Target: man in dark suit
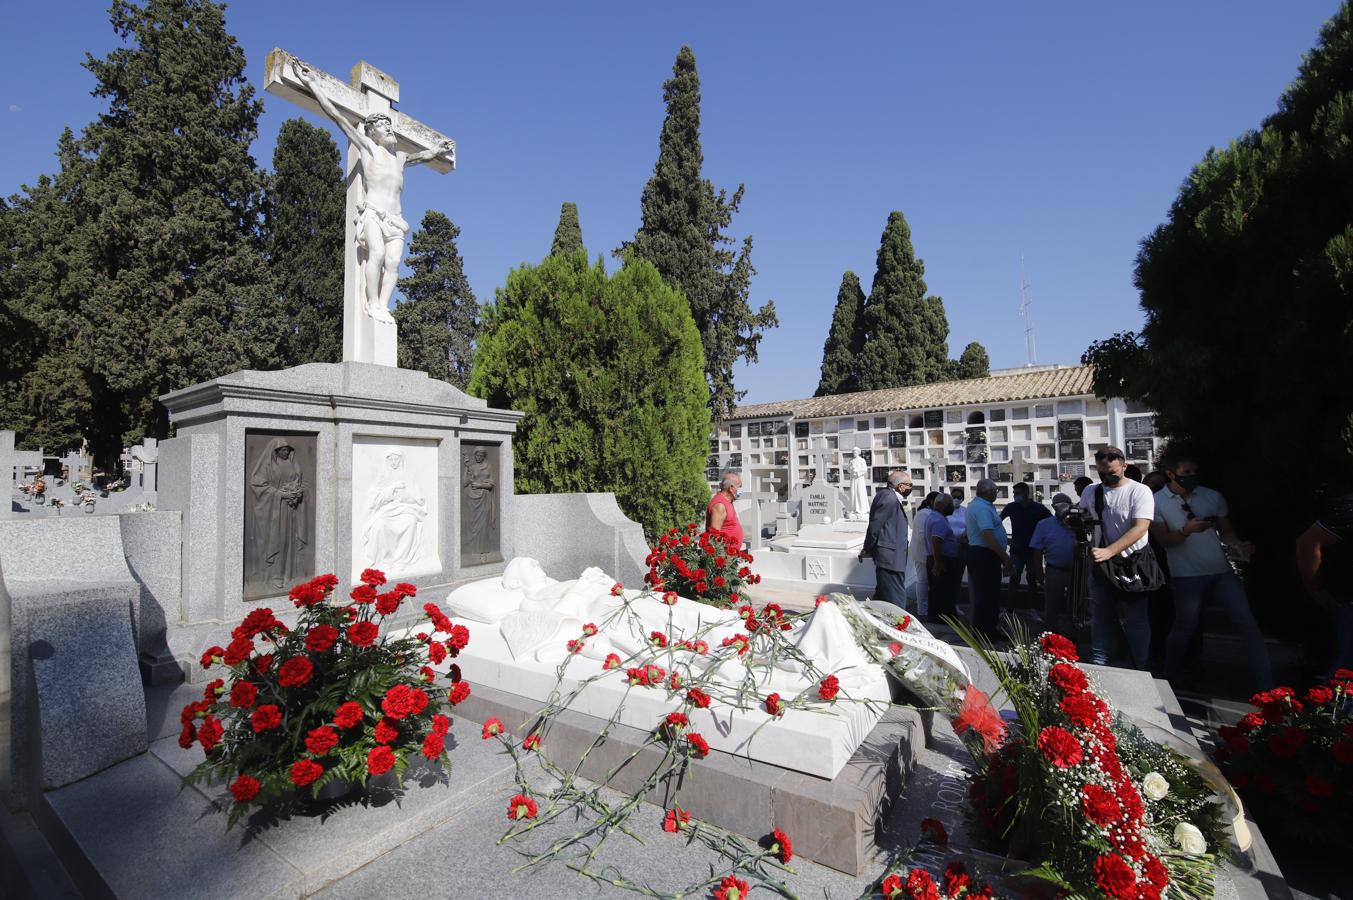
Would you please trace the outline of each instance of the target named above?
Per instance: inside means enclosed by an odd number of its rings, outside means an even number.
[[[912,480],[909,472],[898,470],[888,474],[888,489],[876,491],[871,505],[868,525],[860,559],[871,558],[875,561],[876,587],[874,599],[887,601],[901,608],[905,606],[905,574],[908,560],[909,522],[906,510],[906,499],[912,491]]]

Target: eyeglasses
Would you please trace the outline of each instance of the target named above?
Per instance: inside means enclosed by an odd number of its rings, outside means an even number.
[[[1180,500],[1181,509],[1186,513],[1187,520],[1191,520],[1196,517],[1188,502]]]

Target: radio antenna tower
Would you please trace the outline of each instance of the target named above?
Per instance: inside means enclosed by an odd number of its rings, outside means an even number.
[[[1032,366],[1037,365],[1034,330],[1030,309],[1032,303],[1029,293],[1030,284],[1025,276],[1024,257],[1021,253],[1020,274],[1021,292],[1020,316],[1024,320],[1027,361],[1025,365]]]

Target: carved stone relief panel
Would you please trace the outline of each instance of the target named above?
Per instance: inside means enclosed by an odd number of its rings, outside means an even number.
[[[438,487],[438,441],[355,435],[352,444],[352,575],[355,580],[365,568],[379,569],[392,580],[440,572],[443,568],[438,549],[440,526]]]
[[[501,512],[503,490],[511,491],[512,486],[502,484],[499,466],[499,444],[462,442],[459,472],[461,505],[460,513],[461,566],[471,566],[501,561]]]
[[[314,578],[315,538],[316,434],[248,430],[245,437],[244,500],[243,530],[244,550],[243,597],[248,600],[285,594],[294,584]]]

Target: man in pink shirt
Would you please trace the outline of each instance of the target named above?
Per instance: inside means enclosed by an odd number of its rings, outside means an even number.
[[[729,470],[722,474],[720,488],[713,496],[707,505],[706,518],[706,530],[722,534],[740,548],[744,540],[743,530],[734,508],[734,501],[739,495],[742,483],[739,473]]]

